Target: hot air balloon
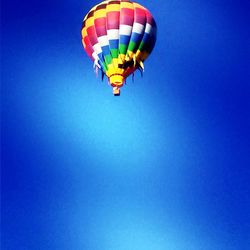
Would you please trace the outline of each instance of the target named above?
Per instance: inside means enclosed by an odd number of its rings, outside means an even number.
[[[113,90],[113,95],[120,95],[120,89],[129,75],[133,74],[135,70],[144,71],[144,65],[143,63],[152,51],[155,46],[157,29],[155,21],[150,12],[145,8],[139,4],[128,0],[121,0],[117,1],[113,0],[108,0],[100,3],[93,7],[84,18],[81,32],[82,36],[82,43],[87,54],[93,61],[96,72],[101,71],[103,77],[106,75]]]

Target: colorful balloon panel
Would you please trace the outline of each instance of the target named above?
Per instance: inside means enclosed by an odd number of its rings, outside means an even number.
[[[108,77],[110,84],[118,90],[123,84],[125,79],[137,69],[144,69],[143,63],[153,49],[156,41],[156,24],[150,12],[145,8],[139,4],[131,1],[122,0],[120,1],[104,1],[93,7],[85,17],[82,26],[82,43],[88,55],[94,62],[94,66],[102,71]]]

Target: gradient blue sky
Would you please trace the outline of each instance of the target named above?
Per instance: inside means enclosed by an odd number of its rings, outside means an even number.
[[[142,79],[137,72],[134,84],[130,78],[127,85],[122,89],[120,97],[113,97],[111,88],[93,73],[91,62],[82,49],[80,31],[82,18],[97,1],[61,0],[28,1],[6,0],[2,2],[2,97],[1,118],[2,208],[2,249],[7,250],[58,250],[249,250],[250,218],[249,181],[250,129],[249,18],[249,1],[224,0],[156,1],[142,0],[138,2],[150,9],[158,24],[158,39],[154,52],[145,64],[146,71]]]

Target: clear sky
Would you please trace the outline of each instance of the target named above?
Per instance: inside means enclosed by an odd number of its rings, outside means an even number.
[[[2,250],[58,250],[249,250],[250,218],[249,214],[250,140],[249,129],[250,125],[249,22],[249,1],[210,0],[138,1],[152,12],[158,25],[158,37],[155,49],[145,65],[145,73],[142,79],[137,72],[134,83],[129,77],[127,85],[122,88],[120,97],[114,97],[108,83],[95,76],[91,62],[82,48],[80,31],[83,17],[97,1],[61,0],[28,1],[6,0],[2,2],[2,91],[1,106],[2,220]]]

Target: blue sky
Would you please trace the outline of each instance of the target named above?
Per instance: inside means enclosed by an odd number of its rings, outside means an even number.
[[[113,97],[111,88],[93,73],[92,63],[82,49],[80,32],[82,18],[97,1],[56,0],[39,2],[10,0],[2,2],[2,100],[1,110],[2,212],[2,249],[15,249],[148,250],[240,250],[246,250],[249,245],[250,222],[249,213],[250,207],[249,194],[250,138],[249,133],[250,119],[249,31],[249,1],[197,1],[138,1],[152,11],[158,26],[158,37],[155,49],[145,64],[145,73],[142,79],[137,72],[134,83],[129,77],[127,85],[122,88],[120,97]]]

